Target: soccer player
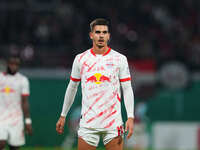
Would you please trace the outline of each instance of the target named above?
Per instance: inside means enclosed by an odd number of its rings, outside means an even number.
[[[90,25],[91,31],[89,35],[93,43],[93,47],[80,54],[76,56],[72,67],[72,71],[69,84],[66,91],[62,112],[60,117],[56,125],[56,129],[59,134],[62,134],[64,130],[65,119],[68,112],[74,100],[75,95],[80,81],[81,81],[82,91],[82,106],[80,123],[80,127],[78,131],[78,150],[95,150],[98,145],[100,137],[102,137],[104,145],[107,150],[123,150],[123,132],[128,132],[127,138],[130,138],[133,133],[134,117],[134,97],[132,88],[131,83],[131,78],[127,61],[127,58],[123,55],[108,47],[108,42],[110,39],[109,24],[107,20],[99,18],[93,21]],[[121,94],[120,87],[122,87],[123,94],[124,98],[125,107],[127,112],[128,119],[125,125],[125,131],[124,130],[123,123],[121,115]]]
[[[32,128],[29,110],[28,95],[29,97],[29,82],[27,78],[25,76],[18,72],[19,67],[20,63],[20,59],[17,57],[10,57],[7,62],[7,71],[2,73],[0,73],[0,150],[3,150],[8,143],[10,150],[18,150],[20,146],[24,145],[25,143],[24,130],[24,123],[23,119],[25,116],[25,125],[27,133],[30,134],[32,133]]]

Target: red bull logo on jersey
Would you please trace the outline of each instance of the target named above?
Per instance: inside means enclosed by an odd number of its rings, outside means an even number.
[[[107,81],[108,82],[110,82],[110,78],[101,74],[102,73],[95,73],[95,74],[91,76],[88,78],[87,79],[86,83],[89,82],[95,83],[96,84],[100,84]]]
[[[7,86],[1,90],[2,93],[6,93],[7,94],[15,92],[16,91],[11,88]]]

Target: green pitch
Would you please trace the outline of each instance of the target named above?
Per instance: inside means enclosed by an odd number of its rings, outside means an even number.
[[[65,149],[57,147],[34,147],[36,148],[30,147],[23,147],[19,150],[78,150],[76,149]],[[98,148],[95,150],[105,150],[105,148]],[[163,149],[166,150],[176,150],[174,149]],[[123,149],[126,150],[134,150],[132,149]],[[152,149],[145,149],[148,150],[154,150]],[[6,150],[8,150],[7,148]]]
[[[64,149],[56,147],[52,148],[54,147],[34,147],[36,148],[30,147],[23,147],[19,149],[22,150],[78,150],[76,149]],[[105,150],[105,148],[98,148],[95,150]],[[129,149],[124,149],[127,150]],[[8,150],[7,148],[6,150]]]
[[[19,149],[21,150],[78,150],[76,149],[69,149],[55,148],[48,148],[42,147],[38,148],[40,147],[36,148],[24,148],[26,147]],[[106,150],[103,148],[98,148],[95,150]]]

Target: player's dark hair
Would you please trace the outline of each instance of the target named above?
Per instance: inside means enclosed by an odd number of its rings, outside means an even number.
[[[19,66],[21,62],[20,57],[16,56],[9,56],[8,58],[7,56],[7,61],[8,63],[12,61],[15,61]]]
[[[98,18],[94,20],[90,23],[90,27],[91,33],[93,31],[95,26],[98,25],[104,25],[108,27],[108,31],[109,29],[109,21],[108,21],[105,19],[102,18]]]

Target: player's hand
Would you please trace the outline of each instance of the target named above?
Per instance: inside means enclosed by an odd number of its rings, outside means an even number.
[[[32,124],[25,124],[26,132],[28,135],[32,135]]]
[[[125,132],[128,132],[127,138],[129,139],[132,135],[133,134],[134,120],[133,118],[128,118],[128,120],[126,122]]]
[[[66,117],[61,116],[58,121],[56,125],[56,131],[59,133],[57,134],[62,134],[64,132],[65,118]]]

